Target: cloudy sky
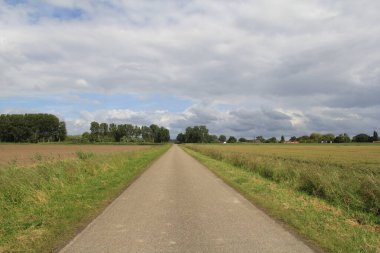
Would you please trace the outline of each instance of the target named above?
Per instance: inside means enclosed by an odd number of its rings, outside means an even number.
[[[155,123],[170,128],[172,137],[189,125],[207,125],[212,133],[252,138],[257,135],[272,136],[309,134],[314,131],[355,134],[363,132],[371,134],[374,129],[380,130],[380,0],[254,0],[250,1],[210,0],[134,0],[0,0],[0,113],[22,113],[41,112],[54,113],[66,122],[70,135],[88,130],[90,121],[142,124]]]

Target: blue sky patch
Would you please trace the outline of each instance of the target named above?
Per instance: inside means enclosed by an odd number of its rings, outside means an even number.
[[[54,112],[67,117],[72,117],[77,116],[80,111],[88,111],[120,109],[129,109],[135,111],[152,111],[163,110],[171,112],[182,112],[193,103],[189,100],[180,99],[173,96],[168,96],[160,95],[141,98],[133,95],[108,95],[92,93],[87,93],[85,94],[75,94],[60,96],[61,95],[45,97],[22,97],[2,98],[0,101],[0,112],[5,112],[11,108],[22,111],[28,111],[28,108],[33,108],[33,112]]]
[[[27,0],[5,0],[5,4],[6,3],[10,5],[15,5],[13,6],[20,4],[24,4],[28,2]]]
[[[54,5],[43,3],[39,3],[33,2],[29,5],[33,6],[33,10],[29,12],[28,16],[32,23],[38,23],[41,19],[45,18],[58,20],[63,21],[74,20],[81,19],[84,15],[84,10],[77,8],[71,8]],[[27,3],[27,1],[17,0],[18,1],[12,0],[10,4],[15,5],[22,3]]]
[[[139,111],[143,111],[166,110],[172,112],[182,112],[192,104],[191,100],[180,99],[174,96],[170,95],[159,95],[149,96],[142,98],[133,95],[127,94],[118,94],[108,95],[92,93],[85,94],[81,94],[80,97],[84,100],[88,101],[92,101],[95,103],[92,107],[99,109],[129,109]]]

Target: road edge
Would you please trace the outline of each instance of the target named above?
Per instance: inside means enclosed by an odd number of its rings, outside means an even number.
[[[198,163],[213,174],[218,178],[222,180],[226,185],[239,194],[254,206],[260,210],[271,219],[291,234],[296,238],[301,241],[316,253],[327,253],[327,251],[323,250],[318,244],[310,239],[299,233],[296,228],[295,228],[274,216],[268,211],[268,209],[259,204],[246,193],[241,190],[237,188],[224,178],[219,175],[214,171],[201,162],[198,158],[192,155],[187,149],[180,145],[177,145]],[[221,162],[210,157],[207,158],[211,159],[219,162]],[[194,151],[192,152],[199,153]]]
[[[71,236],[69,240],[64,240],[60,243],[57,246],[53,251],[54,253],[58,253],[62,251],[76,240],[80,234],[88,228],[91,227],[94,222],[104,214],[106,210],[110,208],[117,199],[132,185],[148,170],[163,156],[174,146],[171,143],[170,145],[167,149],[167,150],[150,162],[147,166],[134,176],[134,178],[126,184],[126,186],[121,189],[117,194],[115,194],[114,198],[107,200],[102,207],[103,208],[99,208],[98,212],[81,223],[78,228],[73,235],[74,236]]]

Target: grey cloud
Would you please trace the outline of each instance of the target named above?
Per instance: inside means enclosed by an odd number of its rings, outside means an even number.
[[[377,119],[368,117],[366,117],[360,112],[355,113],[348,110],[342,111],[337,111],[329,112],[328,110],[316,115],[309,114],[305,115],[305,120],[307,128],[311,131],[320,132],[331,132],[337,134],[343,133],[345,132],[351,135],[355,135],[363,132],[368,134],[372,134],[373,130],[378,129]]]
[[[338,134],[346,132],[352,136],[361,132],[371,134],[373,130],[377,129],[380,107],[370,108],[342,109],[331,109],[327,107],[319,108],[314,108],[312,112],[305,114],[291,111],[283,112],[276,109],[262,108],[258,110],[239,109],[229,110],[221,110],[212,105],[193,105],[182,112],[154,111],[141,111],[126,109],[117,109],[90,111],[81,111],[78,116],[66,117],[63,115],[59,115],[61,119],[65,120],[70,133],[75,134],[79,134],[85,131],[89,131],[90,121],[104,122],[122,124],[126,123],[140,125],[148,125],[155,123],[170,128],[172,138],[175,138],[178,133],[185,131],[186,127],[196,125],[207,125],[211,134],[221,134],[232,135],[239,137],[254,138],[255,136],[262,135],[266,137],[279,137],[282,135],[289,137],[294,135],[298,136],[315,132],[329,133]],[[1,113],[22,113],[26,110],[20,109],[0,110]],[[56,113],[54,110],[49,113]],[[34,112],[30,110],[27,112]]]
[[[257,135],[271,135],[275,134],[277,135],[281,132],[289,132],[293,128],[290,120],[291,118],[287,115],[278,111],[274,110],[264,109],[260,109],[262,110],[254,111],[243,110],[231,111],[230,113],[233,117],[233,121],[229,123],[230,129],[236,132],[242,131]]]

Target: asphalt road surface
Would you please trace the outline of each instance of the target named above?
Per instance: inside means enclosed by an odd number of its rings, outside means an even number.
[[[223,182],[198,162],[175,145],[157,161],[138,179],[124,192],[96,219],[64,248],[61,252],[176,252],[278,252],[304,253],[314,251],[309,247]]]

